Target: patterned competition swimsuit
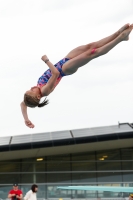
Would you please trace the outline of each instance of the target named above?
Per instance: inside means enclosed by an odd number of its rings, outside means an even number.
[[[38,79],[37,86],[41,88],[42,86],[46,85],[48,81],[52,75],[51,70],[49,69],[46,71],[45,71],[43,75]],[[55,86],[55,88],[60,81],[63,76],[67,76],[63,73],[62,68],[63,64],[69,60],[71,59],[67,58],[63,58],[63,59],[59,61],[59,62],[54,65],[60,73],[60,74],[56,81]]]

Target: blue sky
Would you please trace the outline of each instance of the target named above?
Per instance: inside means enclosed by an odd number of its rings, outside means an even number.
[[[107,54],[92,61],[82,68],[79,69],[78,72],[71,76],[64,77],[53,93],[48,96],[50,104],[43,108],[28,109],[29,118],[35,125],[35,129],[30,129],[25,126],[20,109],[20,102],[22,101],[24,92],[32,86],[36,85],[37,80],[48,67],[41,61],[41,56],[45,54],[49,57],[50,61],[54,64],[64,57],[70,50],[80,45],[96,41],[113,33],[126,23],[133,23],[133,0],[114,0],[116,1],[108,0],[47,0],[0,0],[0,22],[1,26],[0,49],[0,91],[1,95],[0,102],[0,132],[1,136],[22,134],[75,129],[111,125],[121,122],[133,123],[133,58],[132,54],[133,38],[133,33],[130,34],[130,40],[127,42],[122,42]]]

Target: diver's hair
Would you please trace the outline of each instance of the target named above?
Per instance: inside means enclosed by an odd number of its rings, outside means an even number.
[[[37,107],[42,107],[48,104],[49,102],[46,97],[42,103],[38,103],[40,102],[40,100],[27,94],[24,94],[24,101],[25,105],[32,108]]]
[[[48,104],[49,103],[49,99],[48,101],[46,97],[43,102],[38,104],[38,107],[42,107]]]
[[[35,184],[34,183],[31,187],[32,192],[36,192],[35,189],[36,188],[37,188],[39,187]]]

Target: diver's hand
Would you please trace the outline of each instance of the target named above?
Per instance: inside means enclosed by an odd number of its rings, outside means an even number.
[[[45,55],[43,55],[41,59],[45,62],[46,61],[48,60],[48,57]]]
[[[25,122],[26,126],[28,126],[30,128],[34,128],[35,127],[33,123],[29,120],[26,120]]]

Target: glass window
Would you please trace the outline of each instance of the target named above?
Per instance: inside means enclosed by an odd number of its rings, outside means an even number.
[[[22,161],[20,162],[24,162],[22,163],[27,162],[25,163],[29,162],[33,163],[36,159],[37,158],[25,158],[20,160]]]
[[[101,198],[105,198],[118,197],[122,197],[121,194],[122,196],[121,192],[116,192],[102,191],[98,191],[98,197]],[[98,186],[103,186],[107,187],[111,186],[114,187],[112,186],[116,187],[120,187],[121,186],[120,182],[118,185],[118,183],[112,184],[113,183],[110,183],[106,184],[98,184]]]
[[[47,162],[53,161],[52,162],[56,161],[57,163],[57,161],[61,162],[66,161],[70,161],[70,155],[69,154],[66,154],[62,155],[58,155],[48,156],[47,158]]]
[[[86,191],[85,194],[86,192],[85,196],[86,194],[86,198],[97,198],[97,191]]]
[[[71,183],[71,174],[69,173],[47,173],[47,182],[50,183],[60,183],[58,182],[63,183]]]
[[[133,170],[133,160],[131,161],[122,161],[122,170]]]
[[[51,186],[47,186],[47,198],[51,199],[52,198],[56,198],[60,199],[67,198],[71,198],[71,190],[57,189],[57,186],[55,186],[49,185]]]
[[[65,162],[59,161],[57,162],[51,162],[47,163],[47,171],[70,171],[70,162]]]
[[[96,159],[100,161],[100,160],[102,161],[105,160],[103,161],[110,160],[121,160],[120,157],[120,150],[105,150],[103,151],[98,151],[96,154]]]
[[[72,165],[72,171],[95,171],[96,170],[96,166],[95,162],[89,161],[91,162],[73,162]]]
[[[38,186],[37,199],[41,198],[46,199],[47,199],[46,196],[46,186],[45,185],[41,185],[37,184]]]
[[[95,172],[93,173],[85,173],[79,172],[81,173],[72,173],[72,183],[77,183],[75,184],[79,183],[80,184],[81,183],[96,182],[96,173]]]
[[[2,200],[3,199],[7,199],[7,197],[9,192],[12,188],[12,186],[0,186],[0,199]]]
[[[19,162],[0,162],[0,172],[20,172],[21,169],[20,166],[21,163]]]
[[[46,163],[43,161],[36,161],[35,166],[35,171],[38,172],[45,172],[46,168],[45,169]]]
[[[34,178],[35,174],[21,174],[21,178],[20,181],[21,179],[21,183],[33,183],[34,182]]]
[[[13,184],[15,182],[20,183],[21,181],[21,175],[19,174],[0,174],[0,184],[8,184],[6,183],[11,184]]]
[[[22,190],[23,194],[23,198],[25,196],[27,192],[31,189],[32,183],[28,184],[30,185],[26,184],[28,185],[21,185],[21,188],[20,186],[18,187]]]
[[[122,160],[133,160],[133,148],[129,148],[131,149],[121,149],[121,154]]]
[[[33,172],[34,170],[33,166],[34,166],[33,162],[22,162],[21,165],[21,172]]]
[[[72,161],[94,161],[95,159],[95,152],[85,152],[83,153],[84,152],[80,153],[76,154],[78,153],[74,154],[72,154]]]
[[[133,182],[133,172],[125,172],[121,173],[123,174],[123,181],[126,182]]]
[[[75,199],[83,199],[87,197],[86,192],[87,191],[81,190],[72,190],[72,197]],[[91,196],[92,196],[92,195],[91,194]]]
[[[129,149],[113,150],[108,150],[93,152],[78,153],[69,155],[70,154],[44,157],[42,161],[37,161],[36,158],[22,159],[7,161],[0,161],[0,198],[5,199],[5,195],[7,195],[7,189],[12,190],[12,183],[17,182],[20,184],[25,193],[30,189],[32,184],[36,183],[40,184],[37,197],[46,199],[49,198],[75,198],[90,198],[103,197],[107,198],[114,197],[121,197],[119,193],[100,192],[94,191],[61,190],[57,190],[57,186],[68,185],[85,185],[92,184],[96,185],[96,183],[109,185],[116,184],[120,185],[122,183],[124,187],[124,185],[133,187],[133,148]],[[6,184],[11,184],[10,188],[8,186],[2,187]]]
[[[100,162],[99,160],[97,163],[97,171],[103,170],[101,171],[114,170],[121,170],[121,162],[119,161],[115,162],[117,161],[112,162],[108,162],[103,160],[103,161]]]
[[[122,182],[122,174],[119,172],[114,172],[116,171],[112,172],[97,172],[97,178],[98,182],[110,182],[108,183],[115,182]]]
[[[45,178],[46,180],[46,174],[44,173],[37,173],[35,174],[36,178],[34,182],[39,183],[45,183],[46,182]]]

